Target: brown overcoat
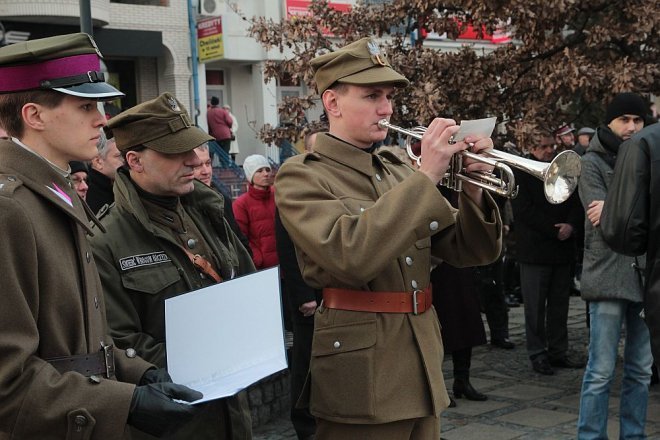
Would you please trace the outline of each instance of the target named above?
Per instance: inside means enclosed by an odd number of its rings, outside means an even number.
[[[472,266],[490,263],[499,256],[501,244],[501,224],[496,205],[490,196],[486,196],[487,210],[486,215],[466,197],[460,197],[458,211],[451,207],[427,176],[413,170],[389,152],[371,154],[323,133],[317,137],[314,152],[289,159],[280,169],[276,182],[276,201],[283,222],[295,245],[299,264],[306,282],[314,288],[332,287],[371,291],[411,291],[428,287],[431,253],[457,266]],[[381,423],[439,414],[449,404],[441,368],[443,351],[437,318],[434,308],[420,315],[353,312],[320,307],[317,311],[309,382],[310,410],[315,416],[341,423]]]
[[[0,290],[2,297],[0,312],[0,439],[40,440],[57,439],[89,439],[108,440],[124,438],[129,407],[136,383],[151,365],[139,358],[128,358],[121,349],[115,352],[118,381],[102,379],[97,384],[80,374],[72,372],[61,374],[44,359],[78,354],[97,353],[102,343],[112,344],[106,328],[105,307],[99,278],[85,234],[91,233],[81,202],[65,177],[43,159],[13,142],[0,141],[0,230],[2,235],[0,249]]]

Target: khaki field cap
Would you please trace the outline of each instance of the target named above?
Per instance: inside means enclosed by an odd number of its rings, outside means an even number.
[[[187,112],[181,103],[172,95],[166,92],[155,99],[142,103],[125,111],[110,119],[106,128],[111,132],[115,139],[117,148],[121,151],[141,145],[164,154],[175,154],[190,151],[202,144],[215,139],[194,125]]]
[[[50,89],[70,95],[95,99],[113,99],[125,95],[106,82],[104,75],[100,70],[101,54],[91,36],[83,32],[27,41],[10,45],[0,48],[0,93],[10,93],[31,90]]]
[[[363,38],[335,51],[314,58],[310,63],[315,72],[315,79],[319,96],[335,82],[350,84],[361,85],[392,84],[397,87],[405,87],[410,83],[405,77],[393,70],[385,54],[381,50],[377,42],[370,38]]]

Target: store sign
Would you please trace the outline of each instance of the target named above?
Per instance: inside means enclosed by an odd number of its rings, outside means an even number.
[[[197,24],[197,41],[199,62],[203,63],[224,58],[224,47],[222,29],[222,17],[214,17],[208,19],[200,20]]]
[[[286,14],[288,19],[293,19],[296,17],[308,17],[312,15],[312,11],[308,9],[311,3],[311,0],[286,0]],[[327,2],[329,7],[340,12],[346,12],[350,11],[356,0],[335,0]],[[333,36],[329,29],[323,28],[322,32],[324,36],[328,37]]]
[[[312,12],[308,9],[311,3],[311,0],[286,0],[286,8],[287,18],[291,18],[297,16],[311,16]],[[341,12],[346,12],[350,10],[355,1],[353,0],[332,0],[328,2],[328,6],[331,8]]]

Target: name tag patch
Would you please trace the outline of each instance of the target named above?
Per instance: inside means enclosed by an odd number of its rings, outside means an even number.
[[[119,260],[119,264],[122,271],[128,270],[140,267],[164,263],[172,261],[171,260],[164,251],[136,255],[123,258]]]

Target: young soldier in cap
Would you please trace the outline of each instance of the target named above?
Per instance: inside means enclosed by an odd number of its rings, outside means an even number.
[[[124,96],[104,81],[100,68],[100,52],[87,34],[73,34],[19,43],[0,49],[0,123],[12,137],[12,141],[0,141],[0,230],[3,238],[0,252],[3,305],[0,312],[0,438],[49,439],[80,438],[104,440],[123,438],[127,423],[158,435],[175,428],[193,416],[192,406],[173,402],[171,398],[195,401],[202,394],[171,383],[150,383],[167,379],[166,371],[158,370],[131,352],[115,349],[107,331],[105,305],[95,264],[87,240],[89,218],[69,179],[69,160],[90,160],[96,153],[96,144],[106,119],[97,111],[97,100]]]
[[[450,119],[434,119],[422,139],[422,164],[417,172],[388,152],[374,154],[371,147],[388,135],[377,123],[392,116],[394,88],[406,86],[409,82],[393,69],[375,41],[365,38],[312,60],[316,84],[329,120],[329,133],[319,133],[312,152],[291,158],[281,167],[276,180],[276,200],[283,225],[291,235],[304,279],[311,287],[323,289],[323,302],[316,311],[310,375],[300,403],[309,402],[311,413],[317,417],[316,439],[439,439],[439,414],[449,403],[441,368],[443,353],[437,316],[432,307],[429,280],[431,254],[459,267],[491,263],[500,255],[501,223],[495,202],[479,188],[467,184],[459,199],[459,209],[455,211],[435,187],[449,167],[450,158],[473,142],[472,152],[492,148],[492,139],[469,136],[465,142],[448,143],[459,127]],[[485,169],[484,164],[467,161],[467,170]]]
[[[620,439],[644,438],[652,359],[649,331],[641,315],[643,310],[643,292],[641,268],[646,266],[644,256],[630,257],[613,251],[606,243],[600,228],[601,213],[610,184],[621,143],[643,128],[648,107],[639,95],[632,93],[620,93],[615,96],[607,106],[606,115],[607,124],[599,127],[582,160],[582,172],[579,182],[579,194],[586,213],[584,259],[581,283],[581,297],[588,302],[590,321],[589,344],[589,358],[583,379],[578,424],[578,438],[607,438],[607,432],[610,390],[614,381],[622,330],[625,327],[625,348],[623,356],[623,372],[620,405]]]
[[[117,345],[126,349],[131,348],[147,360],[161,367],[166,366],[166,350],[164,305],[165,299],[255,271],[250,256],[229,227],[224,217],[222,196],[194,178],[194,169],[202,164],[194,149],[212,138],[192,124],[187,112],[173,95],[166,93],[117,115],[108,122],[108,128],[112,130],[117,146],[124,156],[126,165],[118,170],[114,184],[115,203],[100,220],[107,232],[92,238],[91,242],[108,303],[108,322]],[[236,396],[199,405],[201,411],[192,422],[168,439],[251,439],[251,422],[245,394],[241,393]],[[217,335],[220,339],[232,335]],[[207,347],[215,351],[219,347]]]

